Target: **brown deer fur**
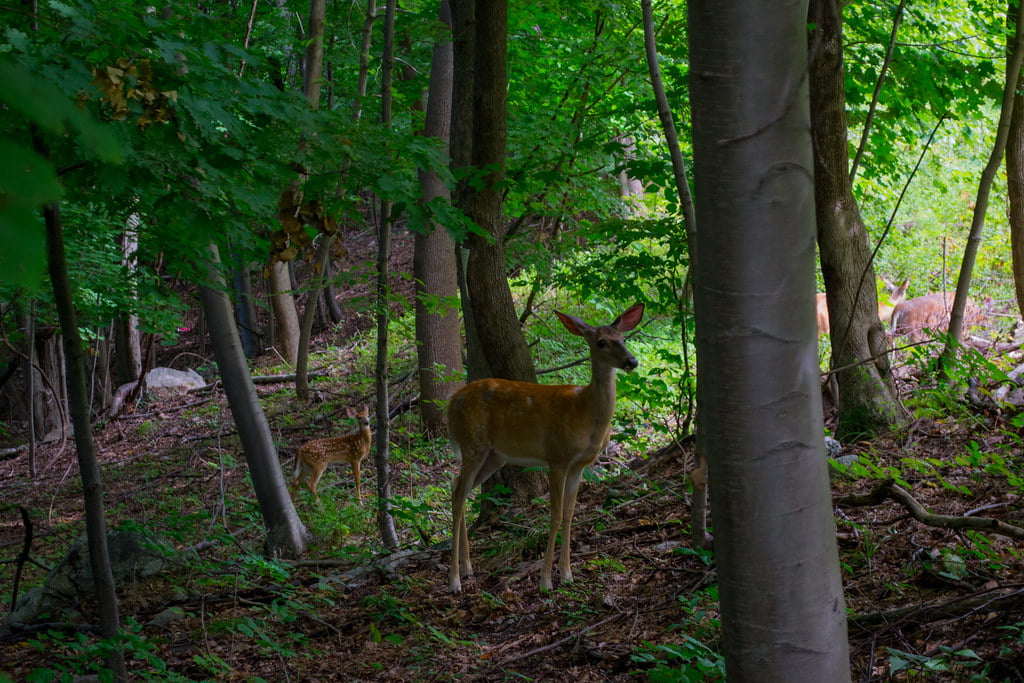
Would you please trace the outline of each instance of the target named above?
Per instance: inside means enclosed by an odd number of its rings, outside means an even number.
[[[318,502],[317,485],[328,465],[335,462],[348,462],[351,467],[355,481],[358,499],[362,501],[360,474],[360,464],[370,451],[372,436],[367,408],[363,407],[356,414],[359,430],[343,436],[308,441],[301,446],[296,457],[296,465],[292,487],[294,491],[304,481]]]

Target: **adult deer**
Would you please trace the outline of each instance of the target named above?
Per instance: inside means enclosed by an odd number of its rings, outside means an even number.
[[[886,281],[886,285],[890,295],[887,302],[883,301],[878,301],[878,315],[880,320],[884,325],[889,323],[896,307],[905,300],[909,279],[905,279],[897,288]],[[816,298],[816,304],[818,336],[830,333],[830,323],[826,297],[826,293],[817,293]]]
[[[928,338],[927,330],[944,333],[948,328],[950,314],[955,296],[955,292],[940,292],[925,295],[907,300],[897,305],[892,315],[892,331],[894,335],[909,335],[912,341],[922,341]],[[964,326],[983,325],[985,318],[983,311],[969,297],[964,310]]]
[[[547,547],[541,572],[540,588],[548,592],[552,587],[552,565],[557,533],[562,531],[562,543],[558,569],[562,582],[572,581],[570,565],[570,530],[582,471],[593,462],[608,442],[610,423],[616,400],[615,369],[633,371],[639,363],[626,347],[623,334],[635,328],[641,320],[645,306],[641,302],[629,308],[608,326],[592,326],[578,318],[555,312],[568,331],[585,339],[590,347],[591,379],[589,386],[532,384],[492,378],[472,382],[454,394],[448,408],[449,429],[454,449],[461,460],[461,471],[454,481],[452,499],[453,520],[452,549],[449,586],[452,593],[461,593],[461,578],[472,575],[466,523],[466,502],[469,494],[505,464],[549,467],[550,521]]]

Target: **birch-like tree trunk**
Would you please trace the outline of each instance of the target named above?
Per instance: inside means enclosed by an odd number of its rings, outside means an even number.
[[[722,645],[729,683],[776,681],[849,681],[845,615],[825,452],[814,309],[815,234],[814,229],[814,190],[807,80],[806,3],[755,5],[739,0],[692,0],[689,4],[690,75],[697,221],[701,231],[697,246],[695,293],[700,421],[697,435],[708,458],[722,616]]]
[[[250,472],[254,490],[267,531],[265,550],[269,556],[293,558],[301,556],[305,551],[309,534],[297,514],[286,486],[271,431],[250,374],[233,315],[232,307],[220,267],[220,259],[217,247],[211,244],[209,248],[208,281],[200,290],[200,298],[209,328],[215,359]]]

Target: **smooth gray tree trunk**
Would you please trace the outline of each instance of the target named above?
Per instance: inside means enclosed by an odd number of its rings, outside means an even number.
[[[297,514],[286,486],[271,431],[250,374],[233,315],[232,307],[220,267],[220,259],[217,247],[211,244],[209,248],[208,282],[200,288],[200,298],[209,328],[215,359],[250,472],[256,497],[267,531],[265,551],[271,557],[297,558],[305,552],[309,535]]]
[[[827,468],[823,447],[823,422],[818,370],[814,296],[815,245],[814,194],[808,98],[806,3],[755,5],[739,0],[691,0],[689,6],[690,74],[697,223],[702,227],[697,246],[695,293],[700,419],[698,438],[708,458],[722,616],[722,645],[729,683],[777,681],[828,683],[850,680],[846,624]]]

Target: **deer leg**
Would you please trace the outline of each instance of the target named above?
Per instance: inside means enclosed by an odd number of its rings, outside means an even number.
[[[319,498],[317,489],[318,483],[324,473],[325,469],[314,469],[311,477],[306,482],[307,486],[313,495],[316,501],[319,502]]]
[[[578,489],[583,469],[569,471],[565,484],[565,495],[563,500],[562,517],[562,531],[561,550],[559,564],[559,575],[563,582],[572,582],[573,577],[570,565],[571,530]]]
[[[449,581],[450,593],[461,593],[461,576],[472,576],[472,568],[468,548],[468,534],[465,517],[466,502],[476,478],[484,464],[486,458],[479,457],[476,453],[469,452],[467,457],[462,457],[462,469],[453,482],[452,503],[451,565],[449,571]],[[456,453],[461,454],[461,449],[455,444]]]
[[[692,503],[691,542],[695,548],[711,548],[713,541],[711,536],[707,531],[707,487],[708,481],[706,460],[698,449],[697,458],[694,467],[687,475],[693,487]]]
[[[480,486],[486,481],[506,463],[494,450],[489,450],[483,463],[478,470],[469,491],[474,490]]]
[[[455,480],[453,487],[452,503],[453,507],[453,527],[451,539],[451,563],[449,573],[449,581],[450,593],[461,593],[461,576],[470,577],[473,572],[468,549],[468,535],[465,516],[466,502],[469,492],[467,484],[467,472],[463,472]]]
[[[302,473],[301,466],[301,461],[296,457],[297,462],[295,471],[292,476],[292,481],[288,488],[290,496],[293,502],[294,503],[298,487],[302,484],[302,479],[300,479],[300,474]]]
[[[564,470],[551,467],[549,475],[550,499],[550,521],[547,547],[541,571],[540,586],[542,591],[552,591],[552,581],[551,576],[554,552],[557,536],[561,526],[566,478],[566,474]]]
[[[351,468],[354,476],[357,493],[357,499],[362,503],[361,486],[361,481],[360,462],[357,460],[351,464]]]

